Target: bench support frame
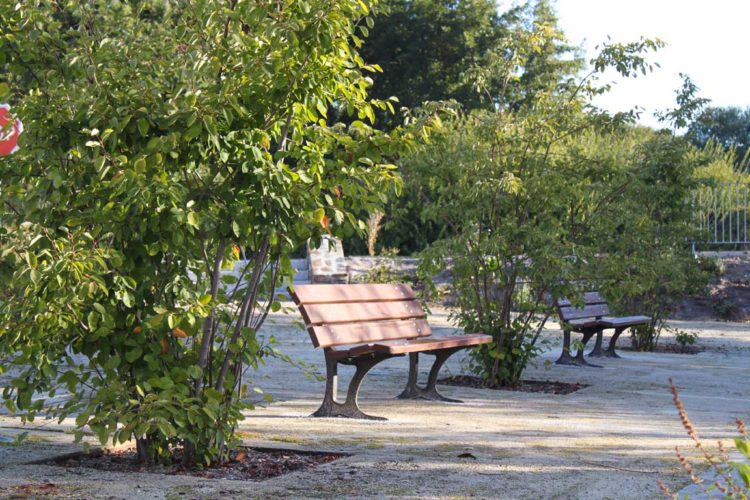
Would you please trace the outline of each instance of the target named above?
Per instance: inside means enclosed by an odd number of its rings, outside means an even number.
[[[594,347],[588,355],[590,357],[600,357],[621,358],[615,351],[615,346],[619,337],[628,327],[616,327],[611,338],[607,349],[602,351],[603,335],[603,330],[598,331]]]
[[[383,417],[368,415],[361,411],[358,405],[358,394],[362,383],[368,371],[383,360],[393,357],[393,355],[373,353],[375,354],[354,358],[340,359],[331,359],[326,356],[326,386],[324,399],[319,409],[310,416],[317,417],[335,417],[354,418],[374,420],[388,420]],[[338,367],[339,363],[353,365],[356,369],[349,384],[345,401],[342,403],[337,400],[338,390]]]
[[[599,367],[601,366],[588,363],[584,358],[584,351],[586,344],[591,338],[595,334],[601,335],[601,329],[595,328],[587,328],[581,329],[580,333],[582,333],[583,337],[581,341],[583,346],[577,350],[576,356],[571,356],[570,352],[571,346],[571,328],[564,328],[563,333],[563,346],[561,356],[556,360],[555,364],[560,365],[582,366]]]
[[[419,352],[409,353],[409,372],[406,386],[402,393],[397,397],[400,399],[419,399],[432,400],[456,403],[461,403],[464,401],[448,398],[442,395],[437,391],[436,386],[438,375],[440,370],[449,357],[453,354],[465,348],[463,347],[458,347],[454,348],[435,351],[425,351],[422,353],[436,356],[429,373],[427,383],[424,387],[418,384],[419,364]]]

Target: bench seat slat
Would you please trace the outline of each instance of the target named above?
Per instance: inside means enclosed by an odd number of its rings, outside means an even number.
[[[391,354],[402,354],[416,352],[422,352],[440,349],[445,349],[459,347],[473,346],[488,343],[492,341],[492,337],[484,334],[464,334],[441,337],[434,337],[405,340],[396,340],[388,342],[383,342],[374,344],[375,352],[379,352]]]
[[[326,304],[341,303],[416,300],[415,292],[406,284],[351,284],[346,286],[331,284],[313,284],[311,285],[295,285],[290,288],[291,295],[297,304]]]
[[[576,331],[578,329],[585,328],[598,327],[602,326],[601,321],[594,318],[584,318],[582,319],[570,320],[566,322]]]
[[[374,353],[385,353],[395,355],[417,352],[423,352],[438,349],[473,346],[491,342],[492,336],[481,334],[464,334],[451,336],[393,340],[355,346],[346,346],[342,348],[333,348],[328,351],[327,356],[334,359],[341,359],[349,357],[356,357]]]
[[[411,320],[401,320],[318,325],[308,327],[315,347],[328,347],[352,344],[364,344],[393,339],[407,339],[428,336],[433,332],[425,319],[413,319]]]
[[[601,325],[607,328],[614,327],[634,326],[639,325],[648,324],[651,320],[651,318],[647,316],[637,316],[615,317],[611,317],[605,316],[600,319]]]
[[[398,320],[416,318],[425,318],[426,314],[417,300],[410,301],[382,302],[342,303],[320,304],[306,304],[301,308],[303,316],[308,326],[313,325],[328,325],[346,323],[369,322],[387,320]]]

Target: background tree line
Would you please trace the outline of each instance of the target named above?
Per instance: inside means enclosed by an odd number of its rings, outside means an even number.
[[[364,59],[382,66],[384,72],[373,75],[372,95],[382,99],[396,95],[404,108],[413,109],[429,101],[456,101],[464,113],[480,110],[491,110],[501,102],[509,110],[527,107],[541,94],[577,83],[575,79],[590,63],[582,58],[580,50],[569,43],[558,25],[553,3],[547,0],[531,1],[499,13],[493,0],[388,0],[385,4],[362,48]],[[750,141],[750,113],[737,108],[707,107],[689,121],[685,136],[696,148],[693,154],[712,158],[697,174],[706,182],[746,180],[750,169],[745,157]],[[403,195],[390,201],[377,227],[376,247],[404,255],[414,255],[450,231],[449,227],[425,215],[421,209],[425,200],[424,190],[407,167],[400,170],[406,182]],[[507,52],[512,38],[522,32],[532,36],[542,29],[550,30],[543,43],[525,60],[517,78],[507,81],[484,81],[488,76],[475,68],[485,66],[494,53]],[[345,240],[346,252],[352,254],[365,254],[369,250],[364,238],[353,237]],[[487,87],[503,87],[502,92],[491,98],[476,90],[479,83]],[[385,116],[378,124],[382,127],[398,121],[393,116]],[[645,139],[650,133],[644,130],[641,136]]]

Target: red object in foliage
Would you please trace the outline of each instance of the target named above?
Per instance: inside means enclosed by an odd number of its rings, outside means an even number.
[[[23,130],[22,122],[18,118],[14,119],[12,124],[8,122],[12,119],[10,112],[10,106],[6,104],[0,104],[0,156],[6,156],[13,153],[18,150],[18,139]]]

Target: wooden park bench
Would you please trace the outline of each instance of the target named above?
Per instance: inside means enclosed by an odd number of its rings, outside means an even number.
[[[403,399],[423,399],[461,402],[441,396],[436,389],[438,372],[447,359],[456,351],[493,341],[491,336],[480,334],[469,334],[434,337],[424,311],[411,288],[402,284],[315,284],[290,287],[289,292],[301,312],[314,346],[324,348],[326,364],[326,387],[322,406],[312,415],[319,417],[346,417],[385,420],[364,413],[359,409],[357,399],[360,386],[367,372],[377,364],[391,357],[409,355],[409,372],[406,387],[399,397]],[[355,366],[356,370],[349,385],[344,403],[337,401],[337,372],[339,364]],[[419,353],[433,355],[435,359],[425,386],[418,385]]]
[[[587,356],[592,357],[620,357],[614,350],[620,334],[629,327],[648,324],[652,318],[645,316],[633,316],[617,317],[609,316],[610,312],[607,302],[598,292],[593,291],[584,294],[582,307],[577,306],[567,299],[558,299],[556,304],[564,334],[562,353],[556,364],[567,365],[592,366],[584,358],[584,349],[586,344],[594,334],[598,335],[593,349]],[[570,344],[571,332],[583,333],[582,344],[575,357],[570,355]],[[602,350],[603,330],[608,328],[615,328],[607,350]]]

